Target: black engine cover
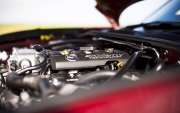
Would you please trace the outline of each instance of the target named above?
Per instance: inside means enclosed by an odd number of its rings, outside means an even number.
[[[95,50],[90,52],[92,53],[85,54],[87,53],[81,50],[80,51],[76,51],[71,54],[63,55],[62,55],[60,51],[54,51],[50,52],[50,57],[51,65],[53,70],[58,70],[75,69],[92,68],[96,67],[97,66],[102,66],[106,64],[106,62],[111,61],[119,61],[124,63],[125,64],[129,58],[130,57],[129,54],[123,51],[115,50],[112,52],[108,52],[104,50]]]

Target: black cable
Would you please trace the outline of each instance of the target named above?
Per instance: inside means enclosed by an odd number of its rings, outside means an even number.
[[[81,76],[79,80],[75,82],[75,84],[80,85],[81,84],[85,84],[90,82],[94,80],[105,78],[107,78],[115,76],[116,72],[114,71],[98,71],[100,72],[95,72],[86,74]]]
[[[123,67],[119,69],[114,76],[110,77],[103,85],[103,86],[107,84],[107,83],[113,79],[120,78],[122,78],[127,72],[139,57],[143,55],[143,52],[139,51],[138,52],[134,52],[124,66],[121,66]]]
[[[48,69],[51,65],[49,62],[44,69],[43,68],[41,73],[39,74],[44,75],[46,74],[44,73],[46,73]]]
[[[44,51],[44,47],[43,49],[42,45],[38,44],[34,44],[36,45],[32,45],[31,48],[37,50],[35,51],[39,50],[35,47],[37,47],[41,48],[41,51]]]
[[[1,83],[2,81],[1,86],[4,85],[5,85],[6,82],[3,75],[1,73],[0,77],[1,75]]]
[[[143,52],[139,51],[138,52],[134,52],[134,54],[132,54],[128,61],[127,61],[125,65],[121,66],[123,67],[121,68],[117,71],[115,76],[112,78],[121,78],[130,68],[135,62],[139,57],[143,55]]]
[[[141,52],[134,52],[134,54],[132,54],[130,58],[123,67],[119,69],[119,70],[115,72],[116,71],[102,71],[91,73],[86,74],[81,76],[79,80],[74,83],[78,85],[82,84],[85,84],[94,80],[105,78],[111,78],[105,82],[105,84],[111,80],[113,78],[121,78],[130,68],[141,55],[142,57],[143,52],[139,51]]]
[[[44,57],[44,61],[41,63],[37,65],[28,67],[17,72],[16,72],[18,75],[26,72],[29,71],[41,68],[45,65],[47,64],[47,58],[45,54],[41,53],[39,54]]]

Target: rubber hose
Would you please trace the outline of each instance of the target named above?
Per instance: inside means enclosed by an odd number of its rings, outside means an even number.
[[[76,84],[80,85],[78,84],[83,84],[88,83],[94,80],[105,78],[108,78],[113,76],[117,73],[114,71],[98,71],[100,72],[95,72],[86,74],[81,76],[79,80],[74,83]]]
[[[42,53],[39,54],[42,55],[44,58],[43,62],[37,65],[28,67],[17,72],[15,72],[19,75],[25,73],[25,72],[37,69],[41,68],[45,65],[47,64],[47,57]]]
[[[131,67],[140,56],[142,56],[143,52],[139,51],[141,52],[134,52],[124,66],[121,66],[123,67],[119,69],[116,74],[113,78],[121,78]]]

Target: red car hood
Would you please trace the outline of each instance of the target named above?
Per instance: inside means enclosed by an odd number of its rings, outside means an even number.
[[[130,5],[136,2],[140,1],[142,0],[96,0],[97,4],[96,7],[104,16],[105,14],[105,16],[114,28],[115,28],[119,26],[118,20],[120,15],[124,9],[128,7]]]

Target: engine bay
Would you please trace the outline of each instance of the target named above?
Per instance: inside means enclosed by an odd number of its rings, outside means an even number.
[[[34,44],[29,47],[13,47],[12,52],[8,52],[9,56],[7,60],[1,62],[1,110],[13,110],[21,108],[26,106],[30,106],[34,103],[40,103],[47,99],[63,95],[73,95],[74,92],[79,90],[88,91],[94,88],[101,87],[115,79],[119,79],[119,82],[126,81],[132,82],[141,80],[143,76],[149,73],[158,73],[166,67],[166,61],[161,59],[160,48],[152,46],[148,46],[148,44],[142,43],[135,43],[131,41],[119,40],[111,38],[103,37],[96,37],[81,39],[53,40],[51,44],[39,45],[41,44]],[[67,45],[70,44],[71,46]]]
[[[23,1],[19,0],[11,1],[0,1],[1,10],[0,33],[0,112],[7,113],[101,113],[132,113],[136,112],[141,113],[180,113],[180,89],[180,16],[180,12],[179,7],[180,1],[176,0],[169,0],[156,2],[148,0],[143,1],[135,0],[105,0],[85,1],[81,0],[77,1]],[[92,12],[96,8],[99,12]],[[128,17],[122,19],[124,15]],[[92,4],[92,10],[89,9]],[[125,22],[120,20],[126,20]]]

